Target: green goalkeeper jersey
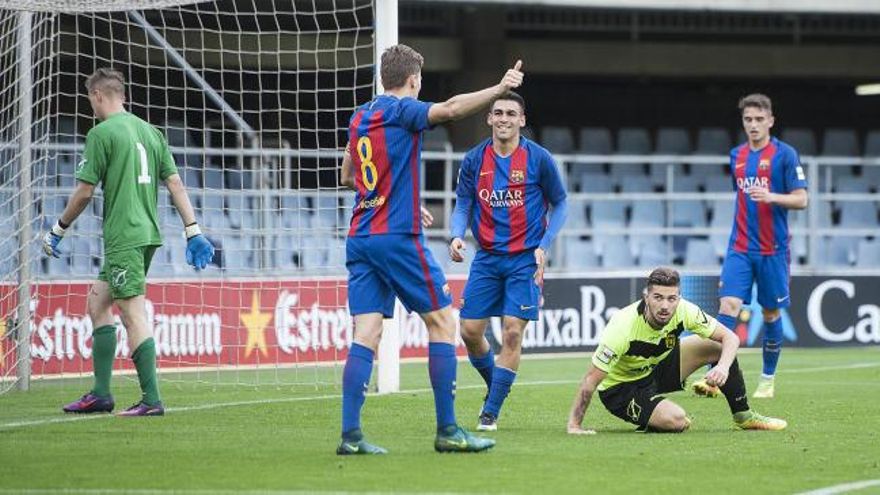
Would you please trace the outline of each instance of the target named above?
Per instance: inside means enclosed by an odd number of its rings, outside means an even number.
[[[681,299],[672,318],[662,329],[656,330],[649,325],[644,315],[645,301],[639,301],[617,311],[612,317],[605,329],[592,359],[592,365],[608,374],[599,385],[598,390],[602,391],[620,383],[635,381],[648,376],[657,364],[667,357],[674,347],[683,331],[689,331],[707,339],[714,332],[717,321],[691,302]]]
[[[128,112],[120,112],[110,116],[88,132],[84,154],[76,169],[76,179],[102,187],[104,196],[103,211],[103,233],[105,254],[135,247],[161,245],[162,240],[158,224],[157,209],[159,183],[178,172],[164,135],[152,125]]]

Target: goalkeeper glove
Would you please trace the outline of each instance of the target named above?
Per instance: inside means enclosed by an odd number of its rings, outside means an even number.
[[[185,233],[187,238],[186,255],[186,259],[188,264],[194,267],[196,271],[203,269],[210,263],[214,255],[214,247],[206,238],[202,233],[198,225],[194,223],[185,227]]]
[[[59,219],[44,236],[42,245],[44,253],[47,255],[59,258],[60,251],[58,250],[58,246],[61,241],[62,240],[68,226],[62,227]]]

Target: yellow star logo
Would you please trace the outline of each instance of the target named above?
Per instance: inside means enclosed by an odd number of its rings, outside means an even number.
[[[263,356],[267,356],[267,348],[264,330],[266,326],[272,318],[271,313],[264,313],[260,311],[260,302],[256,291],[254,291],[252,297],[251,312],[240,314],[241,321],[247,329],[248,334],[245,349],[245,357],[248,357],[254,349],[258,349]]]

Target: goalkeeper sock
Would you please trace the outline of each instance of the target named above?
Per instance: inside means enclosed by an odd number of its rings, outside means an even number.
[[[777,318],[774,322],[764,322],[763,353],[763,376],[774,376],[781,351],[783,340],[783,330],[781,318]]]
[[[720,389],[727,401],[732,414],[748,410],[749,408],[744,380],[737,359],[734,359],[730,367],[727,381]]]
[[[150,337],[141,343],[132,355],[132,359],[135,365],[142,394],[142,401],[148,405],[158,405],[161,401],[158,389],[158,385],[156,365],[156,350],[154,338]]]
[[[365,396],[369,383],[373,366],[374,352],[367,347],[357,343],[353,343],[349,352],[343,372],[342,430],[344,439],[349,434],[360,429],[360,417],[361,409],[365,401]]]
[[[516,372],[500,366],[496,366],[492,378],[492,385],[489,392],[489,396],[482,412],[491,414],[497,418],[500,414],[500,410],[504,401],[508,395],[513,384],[516,378]]]
[[[111,395],[110,386],[113,364],[117,345],[116,330],[115,325],[106,325],[97,328],[93,332],[92,343],[94,378],[94,386],[91,393],[97,396],[103,397],[107,397]]]
[[[429,342],[429,373],[435,400],[435,409],[438,431],[446,427],[456,425],[454,406],[457,363],[454,345],[440,342]]]
[[[487,389],[491,389],[494,365],[494,353],[490,347],[489,351],[483,356],[479,357],[469,352],[468,357],[470,362],[481,376],[487,385]]]

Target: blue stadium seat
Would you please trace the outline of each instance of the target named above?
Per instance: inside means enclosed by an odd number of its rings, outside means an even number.
[[[273,236],[270,240],[271,253],[273,266],[283,269],[292,270],[297,268],[296,261],[302,251],[302,245],[303,241],[302,236],[298,233],[285,233],[285,234]]]
[[[707,225],[705,204],[699,200],[678,200],[672,202],[672,215],[671,224],[676,227],[690,226],[693,227],[703,227]]]
[[[75,275],[94,275],[94,264],[93,259],[92,246],[89,240],[78,236],[70,240],[71,244],[70,260],[71,268],[71,273]]]
[[[667,184],[669,171],[671,168],[672,172],[673,180],[676,181],[685,176],[686,178],[684,164],[675,162],[677,163],[649,163],[648,166],[650,180],[653,185],[662,187],[665,189]]]
[[[618,226],[623,227],[626,221],[626,203],[622,201],[594,201],[591,206],[591,224],[595,227],[614,227]]]
[[[650,138],[647,129],[631,127],[625,127],[618,130],[617,149],[617,153],[621,154],[636,155],[646,155],[652,153],[652,148]]]
[[[840,227],[865,228],[876,228],[878,224],[877,208],[873,202],[863,201],[840,201]]]
[[[866,135],[864,151],[863,155],[866,157],[880,157],[880,129],[873,129],[868,131]]]
[[[705,192],[733,192],[734,188],[732,179],[730,175],[719,173],[704,176],[703,184]]]
[[[711,127],[707,128],[699,128],[697,135],[697,141],[695,154],[704,155],[728,155],[732,147],[731,137],[729,133],[726,129],[717,127]]]
[[[341,273],[345,271],[346,261],[346,247],[345,240],[341,238],[335,237],[328,243],[327,261],[327,265],[330,270],[334,270]]]
[[[866,183],[870,184],[875,192],[880,192],[880,165],[863,165],[861,177]]]
[[[659,200],[642,200],[633,202],[630,224],[631,227],[661,227],[665,225],[666,219],[666,209],[663,201]]]
[[[615,183],[622,184],[633,177],[640,177],[645,175],[645,163],[611,163],[609,166],[609,173]]]
[[[541,144],[554,154],[568,154],[573,152],[575,148],[573,135],[571,129],[566,127],[554,126],[547,126],[541,129]]]
[[[856,266],[866,268],[880,268],[880,241],[874,240],[861,239],[858,244],[856,262]]]
[[[203,187],[207,189],[223,190],[224,186],[224,182],[223,171],[212,167],[206,167],[203,172]]]
[[[664,265],[668,265],[671,261],[669,244],[659,236],[641,236],[641,238],[633,241],[631,237],[631,242],[636,242],[635,246],[635,250],[638,260],[638,266],[643,267],[654,267]]]
[[[690,137],[687,130],[683,128],[667,127],[658,128],[655,152],[657,154],[686,155],[691,153],[692,147]]]
[[[58,162],[58,169],[59,173],[58,178],[58,186],[64,189],[68,189],[73,187],[76,185],[75,174],[75,161],[68,155],[59,155]],[[76,159],[81,159],[80,157],[76,157]]]
[[[861,155],[856,133],[855,129],[839,128],[830,128],[825,130],[822,147],[822,155],[827,156],[850,156],[852,157]]]
[[[453,148],[452,147],[448,131],[445,126],[438,126],[424,133],[423,149],[427,150],[437,151],[450,150]]]
[[[201,168],[197,168],[196,166],[181,166],[177,169],[182,181],[187,188],[192,189],[202,188],[202,177]]]
[[[302,270],[315,272],[327,269],[328,249],[331,243],[331,238],[324,235],[316,235],[304,240],[301,253],[301,268]]]
[[[858,240],[854,237],[835,236],[831,237],[824,237],[819,240],[819,250],[815,264],[821,266],[851,266],[855,260],[856,252],[856,248]]]
[[[782,133],[781,140],[794,147],[800,156],[815,156],[817,153],[816,139],[812,130],[805,128],[786,128]]]
[[[599,266],[599,260],[593,245],[590,241],[581,239],[575,236],[564,237],[565,257],[566,262],[565,266],[571,269],[591,269]]]
[[[579,132],[579,141],[578,152],[585,154],[607,155],[613,153],[613,146],[611,133],[609,129],[604,127],[582,127]]]
[[[623,178],[622,179],[620,184],[621,192],[628,193],[644,193],[653,192],[653,185],[648,177],[644,175],[636,175]]]
[[[724,256],[727,250],[734,216],[734,201],[732,200],[717,200],[712,202],[712,219],[709,227],[721,229],[719,233],[714,233],[709,236],[714,249],[714,253],[718,256]]]
[[[835,187],[835,191],[841,193],[869,193],[871,185],[869,182],[860,177],[848,176],[842,176],[836,182]]]
[[[611,178],[607,175],[588,172],[580,175],[580,191],[588,193],[609,193],[614,192],[614,184]]]
[[[572,229],[581,228],[585,228],[589,226],[587,215],[588,200],[578,199],[568,199],[568,217],[566,221],[566,228]]]
[[[204,194],[193,194],[200,199],[202,212],[213,211],[223,212],[225,204],[223,195],[214,191],[204,191]]]
[[[709,240],[692,238],[688,240],[685,256],[685,264],[689,267],[713,267],[718,266],[719,262],[718,256],[716,255],[715,248]]]
[[[635,265],[635,261],[628,241],[625,236],[609,236],[601,239],[602,266],[608,268],[628,268]]]

